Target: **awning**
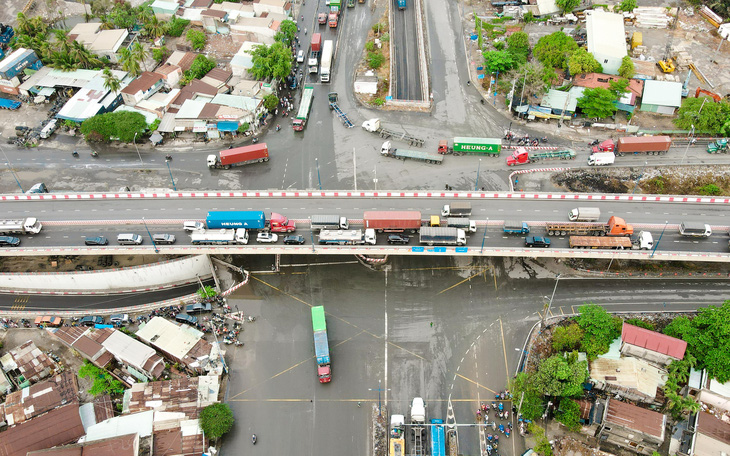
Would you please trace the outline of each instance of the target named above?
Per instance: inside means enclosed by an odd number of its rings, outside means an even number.
[[[56,89],[55,88],[47,87],[43,87],[38,93],[39,96],[47,96],[45,97],[52,96],[56,91]]]
[[[233,132],[238,130],[239,125],[237,121],[218,121],[217,123],[217,127],[218,131],[224,131]]]
[[[152,134],[149,139],[154,144],[158,144],[162,142],[163,138],[161,134],[157,132],[156,132]]]
[[[207,137],[210,139],[220,139],[220,134],[218,130],[208,130],[207,133]]]
[[[194,121],[193,130],[194,133],[205,133],[207,130],[206,121],[202,120],[203,121]]]

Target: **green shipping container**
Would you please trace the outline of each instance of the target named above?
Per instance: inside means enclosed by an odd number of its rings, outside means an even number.
[[[341,0],[331,0],[329,5],[330,7],[334,7],[341,8]]]
[[[459,152],[472,155],[482,155],[499,156],[501,152],[501,139],[495,138],[455,137],[453,141],[453,148],[454,152]]]

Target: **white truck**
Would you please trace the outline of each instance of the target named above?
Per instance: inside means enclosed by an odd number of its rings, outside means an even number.
[[[426,413],[423,398],[419,397],[414,397],[412,402],[410,414],[411,416],[411,424],[417,425],[421,425],[425,424]]]
[[[24,219],[12,219],[0,220],[0,235],[15,234],[38,234],[42,228],[42,224],[34,217],[29,217]]]
[[[600,209],[596,207],[580,207],[572,209],[568,214],[569,221],[584,222],[595,222],[599,220],[601,215]]]
[[[323,83],[330,82],[331,69],[333,57],[334,45],[333,40],[325,40],[324,42],[323,49],[320,62],[320,81]]]
[[[349,226],[348,218],[337,215],[312,215],[311,218],[310,226],[312,230],[347,230]]]
[[[249,236],[247,230],[242,228],[236,229],[221,229],[196,231],[191,233],[191,243],[194,245],[217,245],[244,244],[248,244]]]
[[[374,229],[366,229],[363,234],[363,230],[321,230],[319,234],[319,243],[322,244],[347,245],[358,245],[365,244],[376,245],[376,234]]]
[[[473,233],[477,232],[476,221],[468,219],[470,218],[453,217],[448,217],[446,223],[447,226],[452,227],[459,228],[469,232]]]
[[[453,203],[444,205],[440,214],[444,217],[470,217],[472,213],[472,208],[471,203],[467,202],[453,202]]]
[[[420,243],[430,245],[456,245],[461,246],[466,245],[466,235],[464,230],[451,227],[422,227],[420,230]]]
[[[598,152],[590,155],[586,163],[590,166],[601,166],[614,164],[615,160],[615,156],[614,152]]]

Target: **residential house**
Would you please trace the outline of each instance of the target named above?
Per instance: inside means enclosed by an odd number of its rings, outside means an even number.
[[[147,98],[162,88],[163,84],[163,78],[160,74],[146,71],[124,88],[121,92],[124,103],[129,106],[134,106],[141,101]]]
[[[633,112],[640,98],[642,97],[644,85],[644,80],[638,79],[629,79],[628,91],[618,100],[617,109],[628,112]],[[606,74],[596,73],[588,73],[575,76],[573,80],[573,85],[588,88],[597,88],[599,87],[607,89],[610,87],[610,83],[622,79],[621,77]]]
[[[248,70],[253,67],[252,55],[250,54],[256,46],[259,46],[263,43],[252,41],[243,41],[238,51],[232,58],[230,64],[234,76],[245,76]]]
[[[175,87],[183,76],[183,72],[181,68],[177,65],[166,63],[153,70],[154,72],[161,75],[163,79],[164,83],[164,87],[169,89]]]
[[[13,384],[2,369],[0,369],[0,396],[4,394],[9,394],[14,388]]]
[[[166,64],[179,66],[183,74],[191,68],[192,64],[195,59],[199,54],[194,52],[174,51],[170,56],[165,63]]]
[[[186,377],[169,380],[135,384],[124,393],[122,414],[132,414],[152,410],[156,412],[179,412],[189,419],[197,418],[201,410],[207,406],[217,402],[220,385],[220,378],[216,375],[204,375],[196,377]]]
[[[112,63],[118,63],[117,51],[124,45],[129,45],[125,41],[129,35],[129,30],[123,29],[101,30],[101,23],[95,23],[81,22],[72,28],[69,34],[69,39],[83,43],[90,51],[101,57],[107,57]]]
[[[212,68],[201,80],[202,82],[210,85],[217,88],[219,93],[225,93],[229,91],[228,83],[231,79],[234,74],[230,71],[219,68]]]
[[[42,67],[19,86],[20,94],[28,97],[36,95],[40,95],[49,96],[55,93],[55,89],[75,88],[80,89],[85,87],[97,78],[103,77],[103,70],[88,70],[82,69],[70,71],[63,71],[49,67]],[[113,76],[120,80],[123,88],[131,78],[126,71],[110,70]]]
[[[687,343],[680,339],[665,335],[661,333],[625,323],[623,325],[621,339],[621,354],[625,356],[629,356],[640,359],[663,368],[667,366],[674,360],[679,360],[683,359],[686,351]]]
[[[135,433],[89,442],[80,443],[47,449],[28,452],[28,456],[139,456],[139,436]],[[162,453],[152,453],[162,455],[170,453],[160,452]],[[173,454],[185,454],[183,453],[172,453]]]
[[[193,0],[192,2],[189,0],[185,2],[185,7],[181,9],[176,13],[184,19],[191,21],[191,25],[199,26],[203,26],[202,17],[203,11],[209,9],[214,0]]]
[[[45,353],[38,349],[33,341],[28,341],[10,350],[0,358],[0,364],[4,372],[20,387],[24,387],[48,377],[54,373],[57,367],[54,361]]]
[[[271,14],[271,13],[283,16],[291,16],[291,10],[292,6],[290,0],[259,0],[253,3],[254,12],[256,13],[256,16],[262,16],[266,14]]]
[[[270,17],[267,16],[263,17],[253,17],[255,18],[240,17],[236,23],[229,23],[230,33],[234,41],[242,43],[246,41],[254,41],[263,44],[269,45],[274,43],[274,37],[280,26],[280,22]]]
[[[233,86],[230,93],[236,95],[252,97],[257,97],[261,91],[262,86],[262,82],[256,80],[246,79],[239,79],[237,83]]]
[[[674,115],[676,109],[680,107],[682,99],[681,95],[682,87],[682,83],[669,81],[646,80],[641,103],[641,111],[644,111],[667,115]]]
[[[587,49],[602,66],[604,73],[611,74],[618,74],[618,70],[622,62],[623,57],[627,56],[627,47],[623,16],[619,14],[606,12],[601,9],[595,9],[586,12]]]
[[[551,89],[543,97],[540,106],[546,109],[547,112],[540,110],[536,110],[530,109],[529,114],[537,117],[550,118],[558,118],[562,115],[571,116],[575,113],[577,106],[577,101],[582,95],[584,88],[580,87],[573,87],[567,92]]]
[[[78,402],[78,386],[75,374],[69,370],[48,379],[9,394],[6,398],[3,409],[5,422],[11,427],[17,425],[56,408],[74,402]]]
[[[178,2],[165,0],[155,0],[150,6],[153,12],[158,19],[166,21],[171,19],[176,14],[180,7],[180,5]]]
[[[167,93],[159,92],[142,101],[135,106],[138,110],[142,110],[154,114],[157,119],[161,119],[170,107],[172,103],[177,97],[181,89],[174,89]]]
[[[197,79],[193,79],[190,83],[183,87],[171,104],[171,110],[174,109],[179,110],[187,100],[198,100],[211,101],[218,93],[218,89]]]
[[[262,99],[229,94],[219,94],[210,102],[222,107],[217,114],[218,120],[234,120],[240,123],[253,123],[260,113],[265,110]],[[226,107],[231,109],[221,109]]]
[[[650,455],[659,449],[665,439],[666,416],[660,413],[639,407],[635,405],[608,398],[603,417],[596,436],[600,441],[626,448],[639,454]]]
[[[121,93],[112,92],[105,87],[105,81],[101,72],[83,86],[62,108],[56,116],[58,118],[81,122],[95,115],[113,111],[122,101],[122,97]],[[126,77],[121,87],[125,87],[128,82]]]
[[[695,425],[695,436],[688,454],[691,456],[727,456],[730,452],[730,424],[723,415],[717,416],[703,410],[696,414]]]
[[[229,30],[226,24],[228,21],[228,15],[226,11],[215,9],[207,9],[201,12],[201,17],[202,25],[206,32],[213,33],[228,34]]]
[[[191,131],[194,133],[207,133],[208,129],[208,123],[216,121],[219,106],[202,99],[193,100],[188,98],[183,104],[176,115],[176,131],[179,127],[183,127],[185,131]]]
[[[152,454],[157,455],[198,455],[205,454],[208,447],[208,442],[204,435],[197,419],[190,420],[182,419],[177,419],[176,421],[168,420],[164,422],[155,422],[153,437],[153,443]]]
[[[112,403],[111,398],[108,394],[103,394],[94,397],[92,401],[81,405],[79,410],[82,422],[85,430],[91,426],[114,417],[116,413],[116,409]]]
[[[236,23],[240,17],[255,17],[256,15],[252,4],[247,4],[224,1],[222,2],[211,5],[210,9],[225,11],[228,16],[228,23]]]
[[[0,456],[24,456],[29,452],[67,444],[75,442],[85,434],[79,413],[79,404],[74,402],[54,409],[40,416],[17,425],[1,433],[0,444]]]
[[[48,329],[48,331],[56,337],[65,345],[75,350],[94,365],[100,368],[105,369],[115,357],[110,353],[97,341],[85,335],[90,332],[90,328],[77,326],[75,327],[64,327]]]

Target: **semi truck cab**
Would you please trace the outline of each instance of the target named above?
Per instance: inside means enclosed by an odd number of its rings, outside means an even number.
[[[296,230],[296,226],[295,222],[288,220],[288,218],[280,214],[272,212],[270,220],[268,222],[268,228],[273,232],[283,232],[290,233]]]

